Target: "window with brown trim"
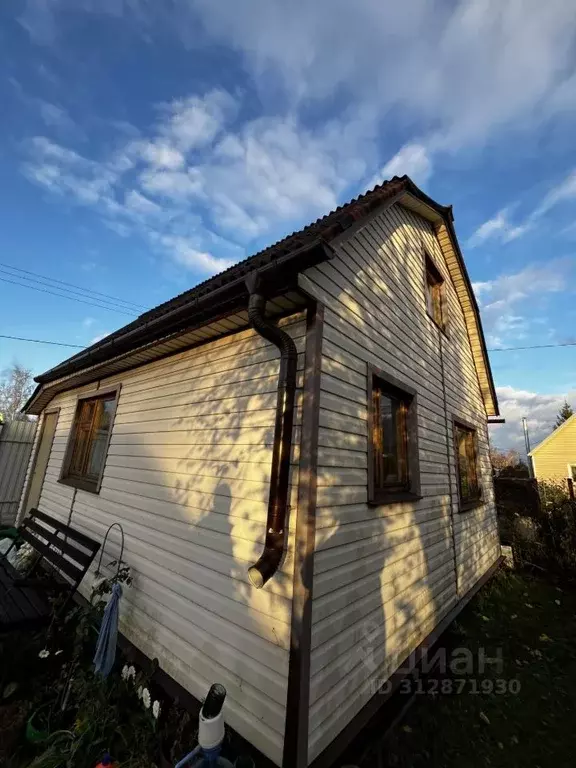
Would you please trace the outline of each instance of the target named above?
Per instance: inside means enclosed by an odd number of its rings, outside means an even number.
[[[384,373],[371,370],[369,374],[370,392],[369,424],[370,428],[369,451],[369,500],[373,503],[384,503],[414,498],[419,494],[418,459],[416,436],[416,397],[414,392],[408,392],[400,387],[396,381]]]
[[[444,331],[446,327],[446,323],[444,303],[444,280],[436,266],[430,257],[426,253],[425,258],[426,282],[426,298],[427,312],[437,325]]]
[[[481,490],[478,477],[477,444],[476,430],[471,427],[455,422],[454,427],[455,446],[457,463],[460,503],[462,508],[475,504],[481,499]]]
[[[103,474],[118,394],[118,389],[91,396],[83,397],[78,400],[73,426],[67,449],[60,481],[81,489],[97,493],[100,487],[101,478]]]

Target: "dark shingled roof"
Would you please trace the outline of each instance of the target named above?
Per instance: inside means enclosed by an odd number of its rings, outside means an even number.
[[[365,216],[388,199],[404,191],[412,191],[443,215],[451,214],[451,208],[440,206],[421,192],[406,175],[386,181],[322,217],[302,229],[287,236],[281,240],[194,287],[140,315],[133,321],[37,377],[36,381],[46,383],[66,374],[71,364],[75,361],[85,360],[88,366],[95,353],[105,347],[109,348],[112,356],[115,341],[127,334],[142,328],[181,307],[194,304],[199,299],[251,272],[292,253],[300,251],[321,241],[327,242]]]
[[[299,230],[243,261],[141,315],[130,323],[36,378],[39,385],[25,406],[24,411],[32,407],[42,391],[51,388],[52,382],[75,377],[76,375],[123,357],[129,358],[132,353],[183,332],[195,326],[204,325],[244,307],[248,296],[245,280],[249,273],[260,272],[269,288],[278,295],[294,288],[298,273],[329,258],[333,252],[329,245],[332,240],[388,201],[399,199],[407,193],[414,199],[434,211],[447,227],[472,309],[481,358],[476,361],[485,368],[494,413],[498,412],[497,400],[481,325],[478,307],[454,230],[451,206],[442,206],[427,196],[406,175],[386,181]],[[63,389],[59,384],[55,384],[57,390]]]

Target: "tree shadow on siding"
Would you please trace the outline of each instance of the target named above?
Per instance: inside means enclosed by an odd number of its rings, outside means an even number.
[[[182,669],[192,687],[195,678],[206,679],[202,660],[229,690],[229,698],[246,710],[246,717],[275,730],[280,743],[282,739],[285,686],[289,650],[292,579],[290,558],[266,587],[256,591],[247,578],[248,567],[258,559],[264,545],[277,392],[278,352],[251,333],[238,347],[227,363],[218,357],[216,367],[221,370],[214,387],[196,388],[194,377],[186,381],[176,399],[178,406],[194,415],[171,419],[164,444],[162,434],[153,435],[153,446],[121,426],[126,438],[117,436],[115,445],[127,443],[138,464],[145,463],[148,469],[137,475],[143,480],[132,498],[126,495],[119,517],[129,515],[126,558],[136,563],[138,588],[131,593],[133,634],[142,636],[144,622],[149,633],[145,644],[164,646],[170,666]],[[135,551],[135,540],[143,536],[145,528],[150,530],[149,562],[143,563],[143,550]],[[232,382],[240,355],[246,353],[245,378]],[[126,473],[120,463],[133,464],[120,457],[104,478],[103,489],[109,476]],[[176,633],[180,656],[167,641],[166,630]],[[126,425],[125,419],[120,396],[117,424]],[[251,361],[249,351],[256,338],[260,350]],[[196,375],[194,357],[180,377],[185,380],[188,369]],[[152,499],[152,480],[162,489],[157,499]],[[157,396],[168,386],[159,380]],[[297,475],[293,464],[292,499]],[[258,363],[260,352],[266,352],[267,361]],[[195,696],[205,693],[194,688]],[[161,591],[167,595],[163,605]],[[154,632],[154,624],[163,628]],[[297,416],[295,434],[299,432]],[[242,731],[238,722],[231,723]]]
[[[459,302],[436,237],[428,223],[398,206],[377,218],[339,248],[338,257],[307,272],[324,293],[322,297],[328,308],[325,319],[324,364],[327,383],[331,377],[350,384],[339,409],[351,416],[361,443],[347,448],[366,452],[366,398],[348,370],[362,370],[367,362],[384,370],[417,389],[419,448],[423,501],[413,504],[372,507],[366,505],[366,478],[358,470],[357,486],[349,485],[338,493],[339,473],[320,463],[321,484],[335,490],[323,499],[325,488],[320,488],[317,518],[325,527],[318,528],[315,561],[311,712],[311,732],[318,728],[320,749],[330,741],[330,723],[340,715],[335,708],[343,705],[349,720],[375,692],[375,685],[386,680],[485,570],[490,563],[481,535],[474,534],[484,517],[482,510],[459,515],[452,424],[452,416],[475,422],[485,443],[486,418],[464,383],[470,379],[469,341]],[[445,280],[451,326],[445,336],[426,314],[424,250],[434,259]],[[486,445],[482,445],[480,461],[486,502],[491,500]],[[344,429],[336,412],[324,414],[328,429]],[[328,412],[332,407],[325,394],[323,404]]]

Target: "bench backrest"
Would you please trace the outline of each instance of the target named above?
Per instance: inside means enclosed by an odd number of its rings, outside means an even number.
[[[100,547],[99,543],[49,515],[36,509],[32,509],[19,530],[20,537],[29,544],[40,554],[44,563],[48,563],[73,589],[77,587],[88,569]]]

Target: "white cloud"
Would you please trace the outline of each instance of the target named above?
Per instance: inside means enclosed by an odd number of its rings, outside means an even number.
[[[205,193],[214,204],[214,217],[223,229],[249,239],[266,233],[281,222],[292,222],[322,214],[337,206],[339,194],[350,179],[346,150],[340,143],[339,137],[323,130],[317,133],[305,130],[294,121],[265,118],[248,123],[237,133],[227,133],[215,147],[213,157],[199,167],[203,177]]]
[[[173,143],[180,150],[185,152],[203,147],[211,143],[221,131],[225,122],[233,115],[236,109],[236,102],[229,94],[222,90],[213,90],[201,98],[196,96],[176,100],[164,107],[166,118],[161,124],[160,132],[169,144]]]
[[[500,211],[491,219],[482,224],[474,233],[468,242],[468,247],[474,247],[482,244],[490,239],[498,239],[505,243],[522,236],[534,227],[539,219],[559,204],[568,200],[576,199],[576,171],[572,171],[563,181],[549,191],[538,206],[530,213],[522,223],[514,225],[510,220],[510,208],[505,208]]]
[[[522,130],[576,108],[573,0],[511,0],[503,4],[488,0],[408,0],[402,3],[384,3],[379,0],[314,0],[243,0],[173,0],[168,14],[163,4],[139,0],[98,2],[94,0],[27,0],[20,20],[36,42],[53,41],[68,28],[59,19],[78,10],[115,16],[150,38],[166,34],[167,28],[190,47],[205,43],[206,35],[238,52],[259,93],[266,114],[281,96],[297,115],[300,107],[343,99],[375,129],[386,130],[388,124],[425,126],[429,152],[453,152],[464,146],[482,143],[503,129]],[[227,108],[216,95],[210,105],[191,97],[171,106],[165,139],[182,150],[206,145],[216,137]],[[424,177],[431,171],[423,164]]]
[[[207,252],[199,250],[183,237],[166,236],[162,238],[163,244],[172,249],[175,255],[176,262],[182,265],[203,272],[212,273],[224,270],[233,265],[233,261],[217,259]]]
[[[40,113],[43,120],[48,127],[58,128],[66,130],[74,130],[76,127],[74,122],[70,117],[67,111],[61,107],[46,101],[40,100],[39,105]]]
[[[532,224],[529,222],[517,225],[512,224],[509,219],[509,209],[502,209],[492,218],[483,223],[474,233],[467,243],[468,247],[472,248],[482,244],[491,239],[496,239],[505,243],[510,242],[522,236],[531,228]]]
[[[528,335],[534,316],[534,308],[543,304],[547,295],[563,291],[574,269],[575,263],[573,259],[557,259],[548,262],[544,265],[531,265],[516,273],[501,275],[493,280],[475,283],[473,287],[480,306],[483,326],[486,333],[489,347],[502,347],[521,340]]]
[[[145,215],[158,214],[161,210],[160,206],[146,197],[136,190],[132,189],[128,193],[125,198],[125,204],[127,209],[132,212]]]
[[[111,331],[105,331],[95,336],[88,342],[88,346],[95,344],[103,339],[107,336],[110,335]]]
[[[161,107],[162,119],[137,141],[126,139],[104,161],[94,161],[40,136],[30,142],[30,158],[23,169],[28,178],[47,190],[98,210],[108,227],[123,237],[134,231],[148,238],[155,246],[170,247],[177,263],[215,271],[228,264],[229,254],[237,258],[245,253],[232,247],[262,236],[278,237],[337,206],[343,189],[365,177],[367,164],[358,158],[374,151],[374,136],[367,132],[362,116],[354,114],[314,130],[303,127],[295,117],[254,119],[232,129],[236,108],[230,95],[212,91],[203,98],[193,96]],[[194,253],[176,247],[182,237]],[[198,145],[210,141],[199,153]],[[222,239],[214,240],[214,232]]]
[[[185,232],[189,241],[200,242],[202,238],[198,233],[192,239],[189,232],[199,230],[199,218],[190,213],[188,209],[163,206],[127,182],[126,174],[132,172],[135,161],[130,158],[134,153],[133,141],[129,143],[124,150],[111,156],[108,161],[98,162],[84,157],[43,137],[36,137],[30,143],[30,159],[23,167],[23,171],[30,180],[53,193],[67,198],[80,204],[92,207],[100,213],[106,226],[124,238],[134,234],[145,237],[154,245],[168,247],[175,262],[204,274],[218,272],[230,265],[228,258],[219,258],[199,249],[199,256],[194,260],[189,252],[184,258],[183,239],[172,242],[167,236]]]
[[[71,195],[82,204],[93,205],[107,199],[117,178],[117,173],[110,167],[85,158],[77,153],[51,141],[44,137],[34,137],[30,142],[31,160],[25,164],[23,170],[26,176],[31,180],[55,193]]]
[[[139,142],[135,145],[135,149],[140,152],[141,156],[153,166],[173,170],[179,169],[184,165],[185,159],[183,154],[177,149],[166,142],[157,141]]]
[[[89,328],[96,322],[95,318],[89,317],[85,317],[82,322],[82,326],[85,328]]]
[[[154,167],[149,167],[140,174],[140,182],[144,190],[153,195],[177,200],[195,196],[201,196],[203,188],[203,177],[199,169],[191,168],[181,171],[158,169]]]
[[[576,171],[573,171],[570,175],[554,188],[546,195],[541,203],[532,214],[533,217],[541,216],[560,203],[564,201],[576,198]]]
[[[344,0],[296,0],[291,4],[276,0],[249,0],[243,3],[196,0],[191,5],[200,12],[211,34],[241,51],[255,76],[265,83],[271,72],[276,73],[287,91],[295,99],[325,98],[341,92],[362,103],[379,103],[382,117],[396,109],[433,126],[437,143],[447,148],[484,139],[491,130],[513,123],[520,118],[539,120],[553,107],[557,91],[565,89],[573,70],[573,5],[567,0],[554,0],[544,6],[535,1],[498,4],[484,0],[462,0],[451,4],[413,0],[399,4],[382,3],[378,0],[360,0],[352,5]]]
[[[559,410],[565,399],[576,407],[576,392],[572,391],[564,394],[541,394],[530,391],[517,389],[511,386],[503,386],[496,389],[501,415],[507,420],[505,425],[495,425],[490,428],[491,443],[496,447],[502,449],[514,448],[524,453],[524,437],[522,423],[522,416],[527,418],[531,447],[535,446],[551,432]]]
[[[368,186],[370,188],[394,176],[401,176],[405,174],[411,177],[414,182],[421,186],[425,185],[432,174],[433,167],[430,153],[424,145],[416,143],[411,143],[403,146],[390,161],[384,165],[380,172],[374,177]]]

